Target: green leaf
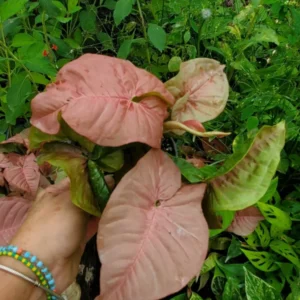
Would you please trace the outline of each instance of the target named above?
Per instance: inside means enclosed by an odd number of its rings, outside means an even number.
[[[247,123],[247,130],[250,131],[258,127],[259,123],[259,121],[257,117],[253,116],[252,116],[248,118]]]
[[[89,8],[89,10],[85,10],[81,11],[79,17],[80,21],[80,25],[83,30],[88,32],[93,33],[96,31],[96,15],[94,11],[95,7],[94,9]]]
[[[40,5],[43,10],[50,16],[52,17],[56,17],[60,15],[60,12],[59,8],[55,5],[54,5],[52,0],[39,0]]]
[[[268,27],[260,27],[258,33],[251,38],[250,42],[255,43],[271,42],[277,44],[275,45],[279,45],[279,41],[276,33],[272,28]]]
[[[253,138],[243,143],[238,143],[239,138],[234,141],[233,148],[234,153],[227,159],[222,167],[218,170],[216,178],[210,180],[210,187],[209,200],[214,211],[231,210],[235,211],[240,210],[255,204],[266,192],[275,173],[280,160],[280,153],[284,145],[285,139],[285,123],[282,122],[274,126],[264,126]]]
[[[276,192],[278,184],[278,177],[277,177],[272,180],[270,185],[268,189],[264,195],[260,198],[259,202],[261,202],[265,203],[269,201],[273,197]]]
[[[245,285],[247,300],[260,300],[264,299],[273,300],[280,300],[281,298],[280,294],[271,286],[263,280],[253,274],[244,267],[245,271]]]
[[[16,47],[20,47],[30,45],[36,42],[36,39],[32,36],[26,33],[19,33],[15,35],[12,41],[12,42],[11,46]]]
[[[54,143],[49,143],[44,146],[42,153],[38,158],[38,163],[41,164],[47,162],[54,166],[61,168],[65,171],[70,179],[71,185],[71,196],[73,204],[79,207],[83,210],[92,215],[99,217],[101,213],[96,204],[91,187],[89,183],[87,168],[87,161],[79,149],[68,144],[62,143],[52,142]]]
[[[185,160],[185,159],[177,157],[171,157],[173,161],[177,166],[180,170],[181,174],[191,183],[194,183],[203,182],[212,177],[217,173],[217,169],[215,165],[206,166],[202,168],[197,168],[193,165]]]
[[[240,247],[241,249],[241,242],[234,236],[232,236],[231,244],[230,245],[227,252],[227,256],[225,262],[226,263],[231,259],[237,257],[241,255],[242,253]]]
[[[43,75],[39,73],[33,72],[31,72],[31,77],[33,81],[34,82],[38,84],[47,85],[49,83],[49,79],[48,79]]]
[[[170,300],[188,300],[188,299],[185,293],[181,293],[183,294],[176,295],[176,296],[171,298]]]
[[[266,278],[266,282],[273,287],[276,291],[280,293],[282,290],[284,286],[286,281],[284,276],[280,273],[274,273],[272,274],[268,274],[268,276]]]
[[[69,13],[73,13],[73,12],[76,8],[79,1],[80,0],[68,0],[67,3],[67,8]]]
[[[106,147],[96,146],[95,149],[98,153],[98,157],[96,160],[96,162],[99,168],[104,171],[112,173],[113,172],[115,172],[119,170],[123,167],[124,163],[124,155],[122,150],[117,148]]]
[[[114,19],[115,23],[117,26],[131,13],[133,4],[133,0],[118,0],[118,1],[115,6],[115,8],[113,14]]]
[[[271,238],[278,238],[282,236],[284,230],[275,225],[275,223],[273,223],[272,225],[271,223],[270,234]]]
[[[254,232],[246,237],[245,236],[245,240],[250,247],[255,248],[260,246],[260,241],[258,236],[255,231]]]
[[[227,237],[215,237],[217,238],[210,239],[209,244],[209,248],[213,250],[217,250],[220,251],[228,249],[228,247],[231,241],[231,239]]]
[[[165,49],[166,43],[166,33],[162,27],[158,25],[154,24],[149,24],[148,27],[148,33],[149,39],[155,48],[159,50],[161,52]]]
[[[228,228],[232,222],[234,218],[235,212],[231,211],[219,211],[215,213],[216,214],[219,220],[221,216],[222,221],[222,224],[220,229],[210,229],[209,232],[210,237],[212,237],[222,232]]]
[[[34,58],[29,58],[22,61],[24,64],[30,71],[37,72],[50,76],[55,76],[57,72],[57,70],[52,66],[50,62],[47,58],[37,57],[32,57]]]
[[[112,39],[109,34],[108,34],[104,32],[98,32],[97,35],[98,40],[101,42],[103,49],[104,50],[113,50],[114,48],[113,42]],[[126,59],[129,54],[130,54],[130,50],[129,48],[129,51],[125,51],[129,53],[126,55]],[[131,44],[130,47],[128,47],[131,48]],[[123,56],[122,54],[121,56]],[[120,52],[120,49],[119,50]]]
[[[203,300],[203,298],[199,295],[194,292],[192,292],[192,294],[189,300]]]
[[[25,153],[26,155],[26,150],[27,150],[25,146],[21,144],[17,143],[7,143],[5,144],[0,144],[0,153],[12,153],[12,152],[24,155]]]
[[[191,38],[191,34],[190,31],[186,31],[184,34],[183,39],[184,37],[184,42],[187,43],[189,42]]]
[[[288,230],[291,228],[292,222],[288,214],[287,213],[272,205],[267,204],[260,202],[256,204],[258,205],[258,207],[263,215],[270,224],[273,224],[279,228],[283,230]]]
[[[276,261],[274,257],[271,253],[263,251],[259,252],[260,251],[251,251],[243,249],[241,249],[241,250],[246,256],[253,265],[253,266],[262,271],[267,272],[271,272],[276,270],[280,267],[276,264]]]
[[[117,56],[119,58],[126,59],[130,53],[131,52],[131,48],[133,40],[131,39],[127,40],[125,40],[121,45],[118,51]]]
[[[55,44],[58,48],[56,52],[57,52],[58,55],[67,58],[74,58],[74,56],[72,52],[72,48],[64,41],[62,40],[49,35],[49,39],[51,43],[51,44]]]
[[[180,66],[182,62],[181,58],[177,56],[175,56],[171,58],[168,64],[168,68],[170,72],[175,72],[179,71],[180,67]]]
[[[255,231],[257,235],[259,238],[261,246],[265,248],[266,247],[269,245],[271,239],[269,231],[266,225],[262,222],[260,222],[256,228]]]
[[[290,285],[294,284],[295,283],[299,280],[299,270],[296,270],[296,268],[293,264],[289,263],[279,263],[280,267],[280,269],[282,272],[282,273]]]
[[[287,259],[293,263],[293,264],[299,268],[300,268],[300,261],[297,255],[293,249],[291,245],[288,244],[281,240],[273,240],[270,244],[270,248],[275,252],[279,254]]]
[[[202,275],[208,272],[213,269],[214,269],[215,265],[216,267],[217,260],[220,255],[221,254],[215,253],[217,252],[213,252],[209,254],[209,255],[204,262],[200,272],[200,275]]]
[[[103,172],[99,169],[96,163],[91,160],[88,160],[88,165],[87,163],[88,168],[89,180],[93,193],[96,199],[97,205],[102,213],[108,201],[110,196],[110,192],[105,180]]]
[[[47,143],[57,141],[64,141],[68,142],[68,140],[66,136],[64,134],[60,133],[53,135],[48,134],[41,131],[39,129],[32,126],[30,129],[29,134],[29,147],[31,150],[38,149],[44,144]]]
[[[211,282],[211,289],[213,293],[217,296],[221,296],[223,292],[226,281],[226,279],[225,277],[218,267],[216,266],[214,271],[214,275]]]
[[[244,264],[228,264],[224,263],[225,261],[225,257],[221,257],[221,258],[217,260],[217,265],[220,269],[225,275],[227,279],[230,278],[234,277],[242,279],[244,279],[244,270],[243,268]]]
[[[0,4],[0,23],[2,23],[6,20],[10,18],[12,16],[20,12],[23,8],[26,2],[27,4],[28,0],[8,0]]]
[[[242,300],[246,299],[242,296],[241,291],[241,289],[239,285],[239,281],[232,277],[230,278],[228,278],[227,282],[226,282],[222,296],[222,300]]]

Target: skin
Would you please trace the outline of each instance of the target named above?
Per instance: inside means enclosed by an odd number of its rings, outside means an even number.
[[[80,209],[73,205],[70,198],[69,181],[64,181],[57,185],[51,186],[40,192],[35,200],[26,220],[16,235],[11,242],[11,244],[18,246],[36,256],[44,263],[52,273],[55,280],[57,293],[60,294],[75,280],[78,270],[80,259],[87,241],[91,237],[96,233],[98,220],[96,218],[92,218]],[[0,291],[1,299],[11,300],[20,299],[28,300],[46,299],[45,292],[22,279],[21,279],[4,271],[0,270]],[[33,272],[21,263],[9,257],[0,257],[0,264],[1,264],[16,270],[32,278],[36,278]]]

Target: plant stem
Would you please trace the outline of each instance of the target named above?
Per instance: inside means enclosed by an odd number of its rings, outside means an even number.
[[[199,58],[200,55],[201,39],[201,32],[204,21],[202,19],[201,22],[199,26],[198,32],[197,43],[197,54]]]
[[[49,58],[52,63],[53,61],[53,57],[51,51],[51,46],[48,38],[46,25],[45,20],[45,11],[43,11],[42,16],[42,25],[45,41],[46,44],[48,48],[49,52]]]
[[[147,48],[146,52],[149,65],[150,63],[151,65],[151,60],[150,53],[148,45],[149,44],[148,41],[148,37],[147,35],[145,23],[141,7],[140,2],[140,0],[137,0],[137,2],[139,13],[140,16],[143,29],[144,36],[147,42]]]
[[[7,69],[8,83],[8,87],[12,86],[11,85],[11,73],[10,62],[8,56],[7,47],[8,49],[6,42],[4,34],[3,26],[1,23],[0,26],[1,32],[3,44],[5,49],[4,50],[5,55],[7,60],[6,63]]]

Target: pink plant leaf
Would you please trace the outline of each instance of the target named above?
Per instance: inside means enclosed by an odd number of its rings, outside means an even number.
[[[20,226],[21,226],[25,219],[28,211],[31,205],[31,202],[20,197],[2,197],[0,200],[0,245],[8,245]]]
[[[183,122],[189,120],[196,120],[200,122],[205,122],[215,118],[224,110],[229,96],[229,86],[227,78],[223,71],[224,67],[216,60],[204,58],[199,58],[190,60],[181,64],[179,73],[164,84],[176,99],[175,105],[173,106],[171,118],[174,121]]]
[[[6,154],[0,153],[0,168],[6,168],[16,166],[22,164],[24,160],[24,157],[18,154],[14,153],[10,153]]]
[[[20,144],[24,146],[28,149],[29,149],[29,128],[26,128],[21,132],[2,142],[0,143],[2,144],[6,144],[13,143]]]
[[[246,236],[252,233],[255,229],[259,223],[260,221],[265,220],[263,216],[257,208],[253,206],[252,206],[236,212],[234,219],[231,224],[227,229],[228,232],[232,232],[238,235],[242,236]]]
[[[104,146],[118,146],[134,142],[142,142],[156,148],[160,148],[163,121],[168,115],[166,102],[171,105],[175,102],[173,97],[164,86],[164,84],[153,75],[144,70],[138,68],[128,61],[96,54],[87,54],[65,65],[59,72],[56,82],[48,86],[45,92],[39,94],[32,101],[32,113],[31,124],[42,131],[49,134],[57,134],[60,129],[58,118],[60,112],[63,119],[74,131],[95,143]],[[139,99],[139,103],[131,100]]]
[[[2,188],[5,184],[4,176],[2,172],[0,172],[0,185]]]
[[[38,188],[40,179],[40,175],[39,168],[36,162],[36,158],[34,154],[32,154],[22,157],[17,165],[9,167],[4,170],[4,176],[9,185],[11,189],[16,190],[27,193],[33,197],[36,195]]]
[[[97,241],[99,256],[102,264],[101,271],[101,294],[97,299],[113,300],[134,299],[160,299],[179,290],[187,284],[192,277],[198,274],[205,259],[208,247],[208,227],[201,208],[202,199],[206,188],[205,184],[181,186],[181,176],[179,170],[168,156],[160,150],[152,149],[138,162],[136,166],[125,175],[112,194],[100,220]]]

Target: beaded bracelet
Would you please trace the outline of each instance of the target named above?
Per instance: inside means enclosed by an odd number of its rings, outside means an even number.
[[[0,247],[0,256],[8,256],[13,258],[19,261],[28,268],[36,275],[40,282],[42,286],[46,288],[49,292],[46,299],[52,300],[56,300],[58,298],[52,294],[56,294],[54,278],[49,271],[40,260],[38,260],[36,256],[32,256],[29,252],[17,247],[13,245],[11,245],[4,247]]]

